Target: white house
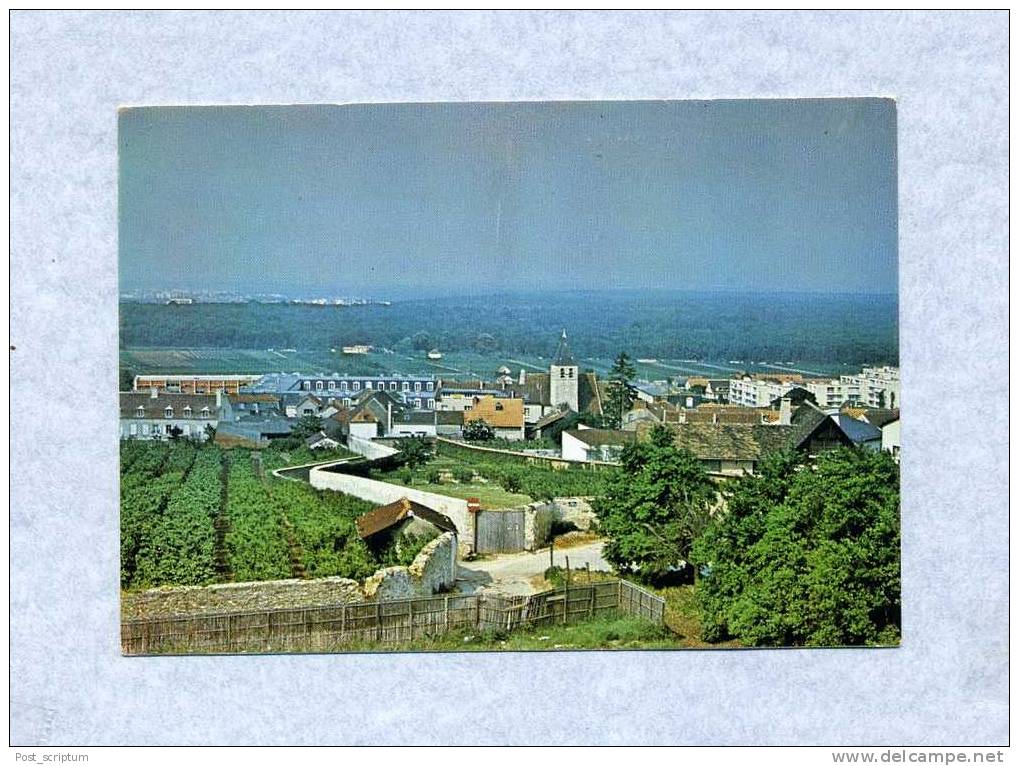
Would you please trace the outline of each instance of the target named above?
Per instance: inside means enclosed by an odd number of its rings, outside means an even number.
[[[900,419],[897,417],[885,423],[881,428],[881,448],[886,451],[890,452],[896,461],[900,460],[901,443]]]
[[[184,394],[160,392],[158,388],[153,388],[146,392],[120,392],[120,434],[123,439],[132,438],[148,440],[160,440],[176,437],[192,438],[204,441],[208,436],[207,427],[217,428],[224,400],[221,391],[214,394]]]
[[[562,431],[561,454],[563,459],[578,461],[592,461],[613,462],[618,460],[619,454],[626,445],[636,440],[636,432],[628,430],[597,429],[587,427]]]
[[[436,436],[436,412],[426,412],[409,410],[399,414],[394,414],[389,435],[394,436],[427,436],[432,437]]]

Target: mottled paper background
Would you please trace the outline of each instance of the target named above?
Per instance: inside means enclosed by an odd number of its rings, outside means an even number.
[[[1007,738],[1007,15],[1003,13],[348,13],[13,13],[11,24],[11,569],[11,738],[14,745],[448,743],[646,743],[959,744],[1004,743]],[[895,96],[899,104],[901,363],[906,396],[903,463],[904,647],[893,650],[289,656],[123,659],[118,645],[116,107],[141,104],[846,96]]]

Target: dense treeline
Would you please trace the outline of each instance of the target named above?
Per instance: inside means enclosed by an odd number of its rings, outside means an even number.
[[[901,626],[899,480],[898,467],[888,453],[844,448],[821,454],[813,465],[805,468],[799,455],[779,455],[764,463],[759,475],[737,482],[727,500],[727,510],[710,524],[695,545],[695,559],[706,562],[706,574],[696,586],[704,617],[704,636],[708,641],[737,636],[743,644],[781,646],[797,645],[816,646],[898,644]]]
[[[121,303],[121,344],[130,347],[292,348],[316,351],[360,342],[405,351],[421,351],[436,346],[443,350],[548,356],[553,352],[558,328],[568,327],[574,352],[587,358],[613,358],[624,348],[636,357],[760,360],[806,360],[852,364],[898,363],[897,298],[890,295],[683,293],[659,291],[639,292],[619,291],[493,296],[401,301],[389,306],[315,307],[280,304],[197,304],[185,306]]]
[[[793,646],[885,645],[898,643],[900,630],[900,535],[898,466],[887,452],[847,448],[826,451],[810,462],[800,453],[774,454],[763,460],[756,473],[715,487],[693,455],[674,446],[663,428],[648,441],[625,448],[621,467],[608,474],[604,496],[595,503],[600,530],[607,538],[603,553],[617,570],[652,583],[679,576],[695,579],[695,595],[701,611],[703,639],[710,641],[737,639],[742,645]]]

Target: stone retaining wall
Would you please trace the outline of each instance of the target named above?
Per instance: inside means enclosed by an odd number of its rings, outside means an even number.
[[[465,542],[473,540],[473,520],[467,510],[467,501],[403,486],[358,476],[333,472],[321,469],[313,468],[309,475],[309,482],[315,489],[326,489],[341,492],[364,500],[382,505],[394,502],[404,497],[433,509],[448,516],[457,528],[461,540]]]
[[[352,579],[333,577],[305,580],[296,579],[159,588],[140,592],[122,593],[121,610],[123,620],[186,614],[191,615],[226,612],[247,612],[274,609],[331,606],[347,603],[360,603],[367,599],[380,600],[425,596],[451,589],[455,584],[457,565],[457,537],[452,533],[445,533],[426,544],[409,566],[391,567],[379,570],[362,584]]]
[[[125,620],[164,615],[254,611],[269,609],[325,606],[363,601],[362,585],[354,580],[336,577],[308,580],[297,579],[219,584],[207,586],[164,587],[135,593],[123,593],[121,600],[121,612]]]
[[[391,457],[399,453],[399,450],[390,446],[356,436],[351,434],[347,436],[347,448],[351,451],[364,457],[370,460]]]
[[[559,509],[555,503],[544,503],[536,502],[524,507],[524,550],[533,551],[546,545],[550,537],[553,523],[559,516]]]
[[[450,589],[455,585],[457,538],[451,533],[444,533],[424,547],[409,566],[389,567],[378,571],[364,582],[364,595],[368,600],[386,600],[427,596]]]

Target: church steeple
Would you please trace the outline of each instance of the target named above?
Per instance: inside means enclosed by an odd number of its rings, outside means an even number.
[[[563,329],[557,349],[552,361],[552,365],[557,366],[576,366],[576,362],[570,350],[567,339],[567,334],[565,329]]]

